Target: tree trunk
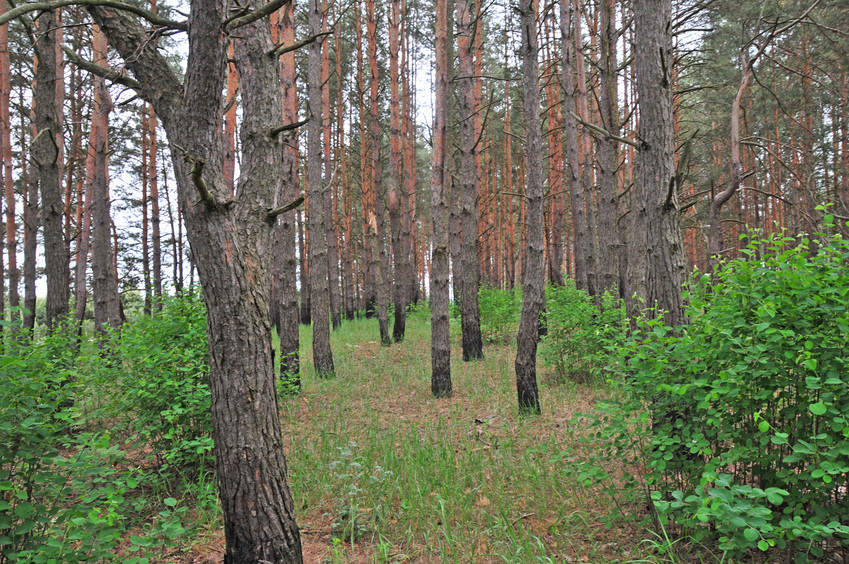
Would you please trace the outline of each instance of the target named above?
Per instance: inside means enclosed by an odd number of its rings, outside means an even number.
[[[328,232],[325,228],[326,215],[330,210],[325,210],[324,187],[322,176],[322,135],[321,50],[323,41],[319,40],[312,43],[309,48],[308,91],[309,114],[307,158],[310,211],[308,215],[310,239],[309,258],[310,265],[311,313],[313,328],[313,356],[315,371],[321,377],[333,377],[335,370],[329,338],[330,326],[330,292],[328,276],[327,239]],[[321,9],[320,0],[309,0],[309,27],[310,35],[317,35],[321,28]]]
[[[370,78],[371,128],[371,160],[373,169],[372,184],[372,195],[374,206],[373,244],[372,249],[376,256],[372,260],[375,281],[380,337],[382,345],[387,346],[391,344],[388,319],[389,284],[389,259],[384,239],[385,231],[384,205],[382,182],[382,162],[380,158],[380,148],[381,142],[379,112],[379,73],[377,57],[377,30],[374,0],[367,0],[367,26]]]
[[[56,55],[56,30],[53,11],[44,11],[37,20],[40,38],[36,45],[36,53],[38,60],[34,97],[36,134],[37,138],[34,143],[34,157],[39,169],[39,183],[42,201],[42,221],[44,228],[44,248],[47,283],[46,321],[50,331],[54,330],[68,313],[69,301],[69,281],[68,254],[63,232],[64,205],[62,199],[61,177],[57,136],[61,134],[61,124],[56,103],[57,64]]]
[[[449,397],[452,393],[452,386],[450,368],[449,305],[448,208],[448,192],[445,181],[445,161],[447,134],[448,76],[448,4],[447,0],[436,0],[435,9],[436,13],[435,76],[432,181],[431,197],[433,231],[431,281],[431,328],[432,338],[431,349],[432,368],[431,389],[434,397]]]
[[[111,226],[108,163],[109,144],[108,127],[109,115],[112,109],[112,102],[104,79],[100,77],[93,77],[94,89],[90,152],[91,168],[87,175],[87,191],[92,195],[92,259],[94,315],[96,330],[102,333],[108,326],[114,329],[120,328],[122,320],[118,290],[113,264],[114,257],[111,241]],[[92,35],[92,48],[95,64],[106,66],[107,56],[107,39],[97,26],[93,26]]]
[[[457,99],[460,137],[459,191],[460,199],[460,220],[462,235],[460,306],[461,316],[463,360],[469,361],[483,358],[483,349],[478,298],[478,291],[480,279],[480,263],[477,238],[478,232],[478,208],[477,203],[474,122],[475,104],[473,50],[473,32],[481,28],[472,23],[472,0],[459,0],[456,5],[457,22],[459,75],[457,79],[459,86]]]
[[[618,184],[619,166],[618,143],[612,136],[603,135],[599,138],[597,160],[599,168],[598,228],[599,256],[599,263],[598,292],[616,291],[619,284]],[[599,7],[601,14],[599,109],[603,128],[615,136],[620,134],[616,71],[616,57],[615,0],[602,0]]]
[[[327,248],[328,280],[330,311],[333,330],[338,329],[341,325],[341,306],[338,241],[336,235],[334,219],[338,214],[337,208],[338,202],[330,188],[335,176],[331,154],[332,145],[331,134],[332,117],[330,110],[330,45],[329,36],[324,36],[321,42],[322,47],[321,66],[321,109],[323,137],[324,165],[324,185],[321,192],[323,199],[323,212],[325,236]],[[324,8],[321,27],[322,34],[327,31],[328,12]],[[327,2],[324,3],[326,9]]]
[[[304,325],[311,325],[311,298],[309,268],[309,263],[307,257],[308,246],[306,241],[305,224],[300,210],[296,211],[296,221],[298,233],[298,248],[300,280],[300,323]],[[308,196],[304,204],[304,213],[306,213],[308,208]]]
[[[267,19],[261,18],[239,28],[235,52],[242,86],[243,116],[241,135],[243,155],[237,200],[230,200],[223,178],[224,145],[222,119],[227,34],[221,32],[227,4],[224,0],[192,1],[189,19],[189,53],[184,84],[180,83],[158,51],[144,48],[149,35],[131,16],[105,7],[88,8],[142,87],[141,94],[152,104],[168,135],[193,255],[201,279],[208,316],[213,435],[226,543],[225,564],[256,562],[302,562],[299,532],[294,520],[293,502],[286,483],[286,471],[275,385],[270,324],[268,318],[272,230],[268,215],[283,148],[281,139],[269,139],[269,130],[283,122],[278,64],[268,53],[272,47]],[[265,3],[257,0],[249,3],[255,10]]]
[[[638,131],[640,148],[636,161],[635,182],[630,215],[628,279],[628,309],[631,316],[637,315],[644,306],[665,312],[666,324],[676,328],[685,321],[682,288],[685,278],[685,260],[680,227],[680,214],[675,179],[674,157],[675,149],[671,80],[673,58],[671,40],[671,0],[643,0],[634,6],[635,28],[635,55],[634,60],[640,116]]]
[[[11,141],[10,103],[11,93],[11,69],[8,40],[8,25],[1,25],[0,30],[0,159],[2,161],[2,179],[6,204],[6,246],[8,259],[9,297],[9,304],[13,311],[10,317],[12,320],[19,319],[20,312],[14,310],[20,306],[19,285],[19,272],[17,264],[17,237],[15,189],[13,175],[13,155]],[[6,3],[1,3],[0,8],[0,15],[6,11]]]
[[[277,292],[279,322],[277,326],[280,340],[280,358],[279,362],[281,378],[296,388],[300,386],[299,331],[298,298],[296,284],[296,234],[294,214],[284,214],[278,218],[274,234],[274,281]],[[283,160],[275,206],[284,205],[294,200],[299,194],[298,155],[298,135],[296,131],[284,141]],[[298,122],[297,69],[294,51],[281,56],[281,72],[283,107],[283,124]],[[295,43],[294,6],[294,1],[284,6],[278,14],[276,43],[290,44]]]
[[[400,193],[400,185],[402,170],[401,125],[399,90],[400,83],[399,64],[399,52],[400,0],[391,0],[389,4],[389,19],[388,24],[389,48],[390,92],[390,147],[388,181],[388,205],[394,264],[393,296],[394,300],[394,315],[393,338],[396,343],[404,340],[406,312],[405,294],[408,288],[405,283],[406,263],[401,236],[401,217],[402,197]]]
[[[525,265],[524,287],[519,331],[517,337],[517,352],[515,364],[519,412],[525,414],[537,414],[541,411],[536,378],[536,354],[539,337],[538,324],[544,301],[543,180],[543,166],[540,119],[539,115],[540,103],[536,17],[533,0],[520,0],[522,45],[521,49],[524,101],[524,115],[526,138],[525,151],[527,175],[526,200],[527,261]]]

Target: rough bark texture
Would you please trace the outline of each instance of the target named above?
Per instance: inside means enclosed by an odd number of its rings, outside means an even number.
[[[223,175],[224,148],[222,118],[227,36],[221,32],[221,23],[226,17],[226,0],[192,1],[189,18],[189,54],[184,85],[180,83],[165,61],[147,41],[149,34],[127,15],[101,6],[88,8],[141,86],[141,94],[152,104],[167,133],[193,255],[200,276],[208,314],[213,433],[217,473],[226,540],[225,564],[266,561],[302,563],[299,532],[295,523],[293,503],[286,482],[286,470],[276,396],[268,306],[272,229],[266,212],[271,207],[274,184],[282,154],[282,142],[268,137],[268,131],[283,121],[278,62],[266,54],[272,49],[267,18],[239,28],[236,53],[243,93],[242,164],[237,200],[229,201]],[[202,186],[207,192],[206,199],[198,198]],[[263,4],[257,0],[250,4],[256,9]],[[191,161],[191,171],[180,155]]]
[[[324,184],[322,178],[322,150],[321,41],[316,41],[309,46],[308,89],[309,116],[307,156],[308,186],[310,201],[310,210],[307,216],[310,236],[309,252],[311,300],[311,316],[313,327],[313,356],[316,373],[323,377],[332,377],[335,372],[333,358],[329,340],[330,326],[330,292],[328,276],[327,239],[328,233],[325,229],[325,213]],[[309,25],[310,35],[320,34],[321,20],[321,9],[319,0],[309,0]]]
[[[39,173],[38,180],[41,192],[45,263],[45,272],[47,280],[46,321],[50,331],[68,314],[69,300],[69,281],[68,253],[63,230],[64,206],[62,198],[61,177],[57,136],[61,134],[61,125],[56,104],[57,63],[56,54],[56,30],[53,12],[45,11],[38,18],[39,39],[36,43],[36,55],[38,59],[34,97],[36,134],[33,150]]]
[[[283,214],[278,219],[274,234],[274,281],[277,293],[279,323],[277,327],[280,340],[280,375],[294,387],[300,386],[298,298],[296,284],[296,269],[297,265],[295,214]],[[298,136],[296,131],[284,139],[283,162],[278,188],[276,207],[292,201],[299,195],[298,157]],[[294,51],[281,56],[280,66],[281,71],[283,106],[283,124],[298,122],[297,71]],[[295,42],[294,12],[294,1],[281,9],[278,16],[277,27],[278,43],[291,44]]]
[[[300,323],[304,325],[311,325],[311,295],[309,279],[309,264],[307,258],[307,252],[308,246],[306,241],[305,224],[302,213],[299,209],[296,213],[296,220],[298,233],[300,286]],[[308,207],[308,196],[304,203],[304,214],[306,214]]]
[[[162,273],[161,224],[158,183],[157,146],[157,118],[151,107],[148,119],[148,142],[149,158],[148,162],[149,170],[148,176],[149,182],[149,195],[151,206],[150,211],[152,258],[152,278],[154,309],[158,311],[162,310]]]
[[[390,147],[388,181],[388,206],[394,265],[394,278],[392,286],[393,290],[394,308],[393,338],[395,342],[403,341],[405,331],[406,311],[405,295],[408,289],[405,285],[406,264],[401,237],[401,203],[400,185],[402,170],[400,101],[399,96],[400,77],[399,72],[399,48],[400,0],[391,0],[389,7],[389,59],[390,81]]]
[[[597,231],[599,247],[598,275],[599,293],[617,290],[619,279],[618,183],[619,161],[617,141],[610,136],[602,135],[598,141],[598,225]],[[615,12],[616,0],[601,0],[600,10],[601,14],[599,108],[603,128],[614,135],[619,135],[619,121],[616,72],[616,49]]]
[[[92,217],[92,260],[94,315],[96,329],[102,333],[108,325],[113,329],[120,328],[122,321],[121,308],[117,283],[113,267],[114,258],[111,237],[111,227],[108,162],[109,145],[108,140],[108,125],[109,115],[112,109],[112,101],[104,79],[93,76],[94,94],[91,134],[91,142],[89,149],[91,168],[87,173],[87,191],[91,196],[90,210]],[[106,66],[107,46],[106,37],[95,24],[92,33],[92,48],[95,64]]]
[[[636,162],[634,193],[631,199],[628,277],[629,294],[627,298],[629,314],[636,315],[642,307],[655,307],[665,312],[666,323],[674,328],[685,321],[682,288],[685,277],[685,260],[680,225],[680,214],[675,180],[674,156],[675,148],[671,80],[672,51],[671,44],[671,0],[642,0],[634,5],[635,27],[635,69],[639,107],[638,135],[640,147]]]
[[[341,325],[341,302],[338,243],[333,218],[339,214],[336,210],[337,200],[331,190],[331,185],[335,176],[332,159],[331,126],[332,120],[330,112],[330,42],[327,35],[321,42],[322,46],[321,69],[321,108],[324,155],[323,159],[324,169],[323,208],[324,226],[327,249],[328,279],[330,310],[333,329],[338,329]],[[324,10],[321,33],[327,32],[327,25],[328,13]]]
[[[524,101],[524,114],[526,138],[526,222],[527,254],[520,324],[517,339],[517,351],[515,366],[519,412],[527,414],[537,414],[541,411],[536,378],[536,356],[539,337],[538,326],[544,299],[543,180],[543,164],[540,119],[539,115],[540,101],[539,76],[537,57],[538,53],[536,26],[536,15],[532,0],[520,0],[522,45],[521,49]]]
[[[564,119],[566,162],[565,180],[568,185],[572,215],[575,252],[575,262],[574,277],[577,288],[591,292],[592,271],[595,267],[594,246],[590,236],[583,192],[581,186],[581,167],[577,120],[574,118],[578,111],[574,70],[575,53],[574,42],[575,19],[581,16],[575,13],[570,0],[566,0],[560,3],[560,21],[562,40],[563,71],[561,75],[564,93]]]
[[[23,178],[26,189],[24,207],[24,263],[23,268],[24,290],[24,329],[29,335],[33,334],[35,324],[36,296],[37,235],[39,220],[38,184],[36,172],[33,165],[27,164],[25,156],[22,161]],[[24,124],[22,126],[22,146],[27,138]]]
[[[452,395],[452,387],[450,367],[449,307],[448,206],[447,189],[445,181],[445,159],[447,135],[448,76],[447,45],[448,41],[447,24],[448,17],[447,0],[436,0],[436,40],[435,49],[436,69],[435,78],[433,142],[432,183],[431,191],[433,235],[432,267],[430,272],[432,337],[431,348],[432,369],[431,388],[434,397],[446,397]]]
[[[389,332],[388,312],[389,294],[389,259],[384,238],[385,233],[384,192],[382,182],[382,162],[380,156],[380,148],[381,140],[379,114],[379,73],[377,57],[377,26],[374,0],[367,0],[367,21],[368,51],[370,75],[371,129],[371,160],[373,169],[372,184],[372,195],[374,206],[373,244],[372,249],[376,256],[372,261],[376,290],[380,337],[382,345],[387,346],[391,344],[391,336]],[[373,223],[370,217],[369,224]]]
[[[472,0],[459,0],[456,5],[457,22],[459,75],[457,81],[459,88],[457,99],[460,137],[459,180],[460,210],[460,221],[462,233],[461,281],[460,296],[463,360],[469,361],[483,358],[483,351],[478,294],[480,279],[480,261],[478,247],[478,208],[477,204],[474,120],[475,104],[473,50],[472,36],[477,25],[472,20]]]

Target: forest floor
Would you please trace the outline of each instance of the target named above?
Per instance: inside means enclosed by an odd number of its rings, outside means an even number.
[[[621,523],[608,530],[602,521],[610,509],[602,496],[581,484],[573,469],[580,463],[584,426],[572,420],[576,414],[590,411],[605,391],[571,382],[558,382],[544,366],[539,376],[543,415],[519,418],[516,403],[514,372],[515,342],[487,344],[483,361],[464,363],[459,348],[459,333],[452,325],[452,398],[435,400],[430,394],[430,316],[420,313],[409,316],[405,341],[385,348],[379,344],[377,319],[348,322],[331,336],[337,375],[334,379],[317,380],[312,372],[309,330],[302,330],[302,393],[280,403],[290,477],[306,563],[495,562],[652,562],[647,530]],[[213,525],[180,562],[220,562],[223,554],[223,533]]]

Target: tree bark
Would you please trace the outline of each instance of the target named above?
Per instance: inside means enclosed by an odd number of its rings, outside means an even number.
[[[330,325],[330,292],[328,274],[328,232],[325,228],[326,214],[324,194],[325,187],[322,177],[322,126],[321,59],[322,39],[310,44],[309,50],[308,83],[308,97],[310,121],[308,128],[307,162],[308,172],[308,186],[310,201],[310,211],[308,215],[310,239],[309,249],[311,301],[311,316],[313,327],[313,356],[315,372],[321,377],[332,377],[335,372],[334,363],[329,339]],[[309,35],[317,35],[321,28],[321,11],[320,0],[309,0]]]
[[[598,177],[599,184],[598,219],[599,265],[598,290],[600,294],[608,291],[615,292],[619,284],[618,178],[619,168],[618,142],[610,136],[602,135],[598,141],[598,153],[597,160],[599,168]],[[617,136],[620,131],[616,73],[616,0],[601,0],[599,9],[601,14],[599,108],[603,129]]]
[[[299,333],[298,298],[296,284],[296,234],[294,214],[282,214],[278,219],[274,234],[274,283],[277,293],[279,323],[277,327],[280,340],[280,355],[279,366],[281,378],[296,388],[300,386]],[[294,201],[299,192],[298,135],[296,131],[284,140],[283,161],[275,207]],[[297,71],[294,51],[282,55],[280,62],[283,104],[283,124],[298,122]],[[294,11],[294,1],[284,6],[278,14],[277,29],[278,40],[274,43],[294,44],[295,40]]]
[[[393,290],[394,306],[393,340],[398,343],[404,340],[406,312],[405,294],[408,289],[405,284],[406,262],[401,237],[401,215],[402,197],[400,193],[400,182],[402,171],[401,138],[401,123],[399,89],[400,84],[399,63],[399,52],[400,0],[391,0],[389,4],[389,19],[388,23],[389,47],[390,103],[390,147],[388,181],[388,206],[394,265],[394,278],[392,286]]]
[[[64,207],[62,198],[61,177],[57,139],[61,139],[61,124],[56,103],[57,64],[56,53],[56,28],[53,11],[44,11],[38,18],[39,41],[35,44],[38,61],[34,96],[36,135],[34,146],[34,155],[39,171],[38,179],[42,202],[42,223],[44,227],[44,248],[47,283],[46,320],[49,331],[53,331],[68,313],[69,301],[69,279],[68,254],[63,229]]]
[[[377,55],[377,26],[374,0],[367,0],[367,26],[370,78],[371,128],[372,195],[374,206],[373,242],[372,249],[375,254],[372,262],[375,281],[380,337],[382,345],[387,346],[391,344],[391,336],[389,332],[388,312],[389,294],[389,259],[384,239],[385,233],[384,192],[382,184],[382,162],[380,156],[381,137],[379,115],[379,73]]]
[[[108,163],[109,146],[108,125],[109,115],[112,110],[112,102],[104,78],[93,76],[94,92],[88,163],[92,166],[87,171],[86,190],[91,196],[90,212],[92,216],[92,265],[93,283],[92,290],[94,305],[95,329],[102,334],[108,326],[114,329],[119,329],[122,322],[121,309],[116,278],[113,266],[114,255],[111,240],[111,226]],[[107,40],[101,30],[95,25],[92,30],[92,47],[94,63],[106,67],[107,55]]]
[[[539,337],[538,326],[544,298],[543,183],[542,179],[543,167],[540,116],[539,118],[540,97],[536,24],[536,11],[532,0],[521,0],[519,6],[521,17],[521,54],[523,78],[524,116],[526,136],[525,153],[527,174],[526,179],[526,205],[527,259],[525,266],[524,287],[520,323],[517,339],[517,352],[515,364],[519,412],[525,414],[538,414],[541,410],[536,378],[536,356]]]
[[[576,287],[592,294],[594,290],[591,283],[595,266],[595,254],[588,223],[584,191],[592,188],[585,186],[582,191],[580,150],[577,121],[575,117],[578,111],[576,92],[574,63],[576,56],[574,33],[577,21],[581,14],[575,14],[571,0],[564,0],[560,5],[560,20],[562,43],[563,70],[561,76],[564,94],[564,122],[566,158],[566,170],[565,179],[568,185],[570,199],[575,247],[575,270],[574,275]]]
[[[436,0],[435,7],[436,14],[435,75],[432,180],[431,193],[433,234],[431,280],[431,330],[432,336],[431,351],[432,367],[431,390],[434,397],[449,397],[452,393],[450,362],[449,312],[448,203],[445,179],[445,161],[447,134],[448,78],[448,4],[447,0]]]
[[[2,178],[6,207],[6,247],[8,259],[7,267],[9,282],[9,304],[12,309],[11,320],[19,319],[20,313],[14,310],[20,306],[19,285],[19,270],[17,264],[17,237],[15,189],[13,175],[13,155],[11,141],[10,103],[11,97],[11,69],[8,39],[8,24],[3,24],[0,28],[0,158],[2,162]],[[1,3],[0,8],[0,15],[6,11],[6,3]]]
[[[460,218],[462,242],[460,303],[461,317],[463,360],[469,361],[483,358],[483,348],[478,297],[480,278],[480,262],[478,246],[478,208],[477,203],[474,122],[475,104],[473,50],[473,35],[479,28],[472,20],[472,0],[459,0],[456,5],[458,43],[458,114],[460,137],[459,191],[460,201]]]
[[[634,5],[635,29],[635,55],[634,60],[640,116],[638,130],[640,147],[636,162],[634,193],[631,199],[628,274],[629,282],[628,311],[631,316],[636,316],[643,307],[656,308],[664,313],[666,324],[675,328],[685,321],[682,287],[685,280],[685,260],[680,227],[680,215],[675,178],[674,156],[675,150],[671,79],[673,57],[671,35],[671,0],[642,0]]]
[[[282,152],[281,140],[269,138],[268,132],[283,121],[278,64],[268,53],[273,48],[267,19],[257,20],[239,29],[235,52],[242,85],[243,117],[241,132],[243,160],[236,200],[230,200],[223,176],[224,149],[222,119],[225,68],[228,36],[221,31],[228,3],[223,0],[192,1],[189,18],[189,52],[184,83],[180,83],[165,60],[155,49],[147,48],[148,33],[128,14],[102,7],[88,8],[141,86],[141,94],[152,104],[168,136],[193,255],[201,280],[208,316],[213,435],[226,543],[225,564],[256,562],[302,562],[299,532],[294,519],[293,502],[286,483],[286,468],[276,396],[270,324],[268,318],[272,229],[268,216]],[[255,10],[264,4],[257,0],[250,3]]]

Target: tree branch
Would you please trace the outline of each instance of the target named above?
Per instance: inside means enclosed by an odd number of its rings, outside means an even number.
[[[304,39],[289,45],[281,44],[277,46],[271,51],[268,54],[273,57],[278,57],[290,52],[307,46],[322,37],[333,33],[333,31],[329,31],[310,36]]]
[[[123,75],[112,69],[95,64],[80,57],[76,52],[64,45],[60,46],[72,64],[90,73],[139,92],[143,91],[141,84],[133,79]]]
[[[295,200],[284,206],[273,209],[267,212],[267,221],[272,224],[280,214],[293,210],[301,205],[304,201],[304,196],[303,194],[296,198]]]
[[[39,2],[23,4],[4,13],[0,18],[0,26],[33,11],[47,11],[66,6],[95,6],[112,8],[126,11],[138,15],[154,25],[171,29],[187,31],[188,27],[187,22],[178,22],[161,17],[147,10],[118,1],[112,0],[55,0],[48,2]]]
[[[610,138],[634,147],[639,151],[640,147],[639,143],[620,136],[615,135],[604,129],[594,124],[585,121],[573,112],[568,112],[580,123],[585,126],[598,133]]]
[[[192,168],[190,172],[190,177],[200,194],[201,200],[209,206],[216,207],[218,203],[214,195],[209,190],[202,176],[205,165],[205,160],[192,156],[183,148],[175,144],[174,147],[181,151],[184,161],[192,164]]]
[[[228,32],[251,23],[273,13],[286,4],[293,0],[272,0],[261,8],[245,14],[241,9],[237,13],[226,19],[222,24],[223,29]]]
[[[301,121],[295,123],[287,124],[270,129],[268,134],[271,138],[275,137],[279,134],[285,132],[294,130],[308,123],[310,120],[308,117],[308,119]]]

